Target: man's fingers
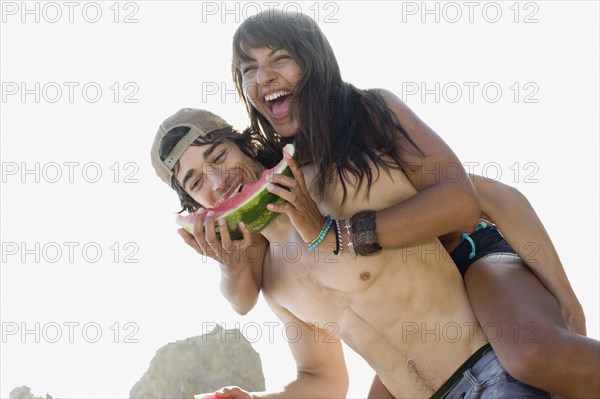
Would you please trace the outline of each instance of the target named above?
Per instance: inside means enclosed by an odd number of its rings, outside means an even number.
[[[215,392],[215,399],[252,399],[251,395],[247,392],[242,390],[238,387],[225,387],[218,391]]]
[[[205,239],[204,224],[205,217],[206,215],[204,210],[200,210],[197,214],[193,229],[193,235],[198,243],[202,243],[206,241]]]
[[[221,245],[219,241],[216,236],[215,222],[214,217],[214,212],[207,212],[206,218],[204,222],[204,226],[205,236],[206,242],[211,249],[212,252],[220,256],[222,251]]]
[[[244,246],[248,246],[252,244],[252,235],[249,228],[248,227],[244,222],[239,222],[238,228],[239,226],[241,233],[242,231],[243,239],[243,244]]]
[[[218,222],[221,241],[222,248],[229,252],[233,251],[234,249],[233,243],[229,232],[226,220],[223,218],[219,218],[217,222]]]

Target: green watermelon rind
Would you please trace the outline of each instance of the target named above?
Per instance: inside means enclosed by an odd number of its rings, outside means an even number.
[[[258,233],[272,223],[280,214],[267,209],[268,203],[282,204],[286,201],[274,194],[268,191],[266,185],[260,192],[250,199],[242,206],[229,212],[223,217],[226,221],[230,236],[232,240],[238,240],[243,238],[243,234],[239,228],[239,222],[243,221],[249,229],[252,235]],[[279,173],[276,169],[273,173],[278,173],[292,178],[293,176],[290,166],[286,164]],[[217,238],[221,240],[219,226],[215,222],[215,227]],[[296,158],[296,149],[292,147],[293,154],[292,157]]]
[[[228,229],[232,240],[238,240],[243,238],[243,234],[239,228],[239,222],[243,221],[249,229],[252,234],[258,233],[272,223],[280,214],[267,209],[268,203],[281,204],[285,202],[283,199],[268,191],[266,187],[257,194],[245,204],[241,207],[228,213],[224,218],[226,220]],[[292,177],[292,173],[290,168],[287,164],[280,173],[280,174]],[[220,239],[219,225],[216,225],[216,229],[217,237]]]

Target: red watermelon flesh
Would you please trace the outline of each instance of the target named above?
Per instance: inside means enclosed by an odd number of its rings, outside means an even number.
[[[263,171],[258,180],[252,183],[245,184],[240,192],[232,197],[221,201],[218,205],[213,208],[209,208],[205,211],[213,211],[215,214],[215,220],[220,217],[225,219],[232,239],[242,239],[242,234],[239,228],[239,222],[243,221],[248,227],[253,234],[261,231],[271,223],[278,215],[265,207],[270,203],[283,203],[282,199],[274,194],[270,193],[267,189],[268,181],[269,176],[277,173],[292,176],[291,171],[284,158],[273,168]],[[195,221],[198,214],[193,213],[186,215],[177,215],[176,222],[192,235]],[[291,143],[284,147],[283,151],[289,154],[293,157],[295,154],[295,148]],[[219,229],[218,225],[216,225],[217,234],[220,239]]]

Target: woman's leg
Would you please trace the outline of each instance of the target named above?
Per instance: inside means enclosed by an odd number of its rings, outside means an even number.
[[[509,255],[491,254],[476,261],[470,266],[465,275],[465,285],[476,316],[501,363],[512,376],[522,382],[568,398],[600,398],[600,342],[569,331],[562,317],[557,301],[517,256]]]

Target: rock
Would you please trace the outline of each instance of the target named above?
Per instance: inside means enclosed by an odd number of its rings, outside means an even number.
[[[236,385],[248,391],[261,391],[265,390],[265,384],[260,357],[250,344],[243,336],[239,330],[224,330],[217,326],[211,333],[194,337],[168,344],[158,350],[150,363],[149,368],[130,391],[130,398],[158,399],[193,398],[194,394],[212,392],[225,386]]]
[[[29,387],[25,386],[21,386],[21,387],[14,388],[9,394],[9,399],[44,399],[44,398],[36,396],[32,394]],[[52,397],[51,396],[47,394],[45,399],[52,399]]]

